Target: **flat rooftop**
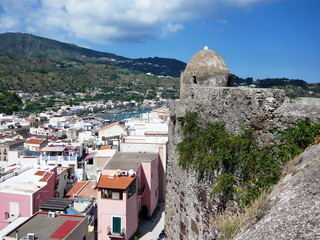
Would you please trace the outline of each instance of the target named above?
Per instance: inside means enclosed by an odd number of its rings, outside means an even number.
[[[155,153],[138,153],[124,152],[126,153],[121,152],[117,152],[108,162],[104,167],[104,169],[112,170],[116,170],[118,169],[128,171],[132,168],[135,172],[136,171],[140,163],[148,162],[152,162],[157,156],[159,154]]]
[[[23,224],[18,227],[4,237],[4,239],[16,239],[16,230],[18,230],[19,238],[20,239],[27,236],[28,233],[34,233],[37,239],[63,239],[78,227],[79,224],[84,220],[85,216],[78,216],[62,214],[58,215],[54,217],[49,217],[47,213],[42,213],[40,212],[36,214]]]
[[[34,184],[35,174],[37,172],[41,171],[41,169],[34,169],[32,168],[27,170],[9,178],[0,183],[0,192],[10,193],[25,194],[31,194],[39,190],[39,188],[36,188]],[[44,172],[47,170],[43,170]]]

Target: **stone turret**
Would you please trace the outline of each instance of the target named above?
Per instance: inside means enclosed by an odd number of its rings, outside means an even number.
[[[199,115],[202,125],[218,122],[225,124],[227,130],[233,133],[240,133],[243,126],[252,126],[255,135],[261,144],[272,144],[274,139],[273,130],[286,128],[290,123],[307,117],[316,122],[320,122],[320,99],[296,99],[292,101],[286,100],[284,91],[275,89],[241,88],[229,87],[228,80],[230,74],[226,64],[218,53],[206,48],[193,56],[187,65],[185,71],[181,74],[180,99],[171,102],[169,129],[169,146],[167,166],[167,173],[165,231],[166,239],[173,240],[178,239],[182,240],[193,239],[218,239],[220,234],[215,221],[219,218],[218,211],[219,202],[211,198],[212,182],[198,181],[197,174],[191,170],[183,170],[179,164],[179,154],[176,147],[183,137],[181,129],[183,125],[181,121],[187,112],[194,112]],[[269,239],[270,237],[261,236],[261,239]],[[252,237],[247,239],[256,239]]]
[[[225,87],[229,85],[228,79],[230,75],[228,68],[222,57],[216,52],[208,49],[208,47],[206,47],[194,55],[190,60],[186,67],[185,71],[181,74],[180,87],[180,100],[189,99],[193,99],[197,98],[196,93],[196,89],[206,88],[211,87]]]

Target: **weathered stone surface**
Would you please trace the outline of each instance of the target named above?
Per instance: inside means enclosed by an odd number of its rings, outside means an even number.
[[[213,55],[217,67],[210,67],[210,58],[198,59],[199,63],[193,63],[191,67],[181,75],[180,100],[171,102],[171,113],[169,125],[169,146],[167,168],[165,232],[166,239],[197,239],[208,240],[217,239],[219,235],[215,222],[217,218],[218,204],[214,199],[210,199],[210,195],[212,183],[208,182],[198,182],[196,172],[181,169],[178,163],[179,155],[176,151],[176,145],[182,140],[181,120],[187,112],[196,112],[204,122],[200,123],[204,125],[214,122],[224,123],[227,129],[234,133],[240,133],[243,126],[248,125],[254,128],[256,137],[261,144],[272,144],[276,138],[271,130],[282,129],[288,127],[290,123],[307,117],[316,122],[320,122],[320,100],[302,98],[291,100],[285,98],[284,91],[275,89],[231,88],[226,87],[228,79],[228,71],[218,71],[217,68],[224,69],[224,65],[220,61],[219,56]],[[281,227],[287,223],[278,221]],[[310,226],[305,229],[310,229],[314,226],[312,222]],[[259,239],[253,237],[248,239]],[[273,239],[268,237],[263,239]]]
[[[242,240],[246,240],[285,239],[320,239],[320,152],[320,146],[319,144],[312,147],[301,155],[295,168],[293,173],[286,176],[274,189],[270,195],[268,204],[271,208],[263,218],[252,227],[238,235],[235,239]]]

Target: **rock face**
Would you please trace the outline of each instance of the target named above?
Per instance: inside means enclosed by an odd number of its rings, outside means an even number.
[[[289,239],[320,239],[320,152],[320,143],[305,151],[296,161],[296,163],[293,167],[293,172],[287,175],[273,190],[269,196],[268,201],[268,205],[270,209],[262,219],[253,226],[236,237],[237,240],[242,240]]]
[[[219,234],[214,222],[217,217],[218,203],[210,199],[211,183],[198,181],[195,173],[181,169],[178,164],[179,155],[176,151],[176,145],[182,140],[181,119],[188,112],[194,112],[198,113],[204,124],[215,122],[223,122],[229,131],[239,133],[243,125],[251,125],[255,130],[256,135],[261,144],[271,144],[274,140],[274,136],[269,130],[286,128],[290,122],[308,117],[312,120],[319,122],[320,114],[320,100],[302,99],[292,100],[286,99],[283,90],[244,88],[231,88],[227,87],[229,72],[221,56],[211,50],[205,49],[196,54],[189,62],[185,72],[181,74],[181,80],[180,100],[171,102],[171,114],[169,126],[169,147],[167,167],[167,180],[165,230],[166,239],[216,239]],[[212,79],[220,79],[218,82]],[[210,57],[215,58],[210,61]]]

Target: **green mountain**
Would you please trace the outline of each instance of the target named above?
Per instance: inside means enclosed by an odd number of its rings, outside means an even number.
[[[178,60],[161,58],[131,59],[118,56],[114,54],[98,52],[71,44],[56,41],[27,34],[17,33],[0,34],[0,88],[7,90],[22,90],[26,92],[38,92],[42,95],[58,91],[67,93],[84,92],[90,93],[94,88],[100,88],[104,93],[103,99],[124,100],[139,100],[155,98],[160,89],[168,89],[168,91],[163,91],[162,97],[178,98],[179,82],[178,78],[164,77],[160,77],[156,75],[177,76],[186,65]],[[145,72],[150,72],[154,74],[145,74]]]
[[[155,75],[161,75],[175,77],[179,77],[181,71],[185,69],[186,64],[176,59],[162,58],[157,57],[153,58],[144,58],[132,59],[120,56],[110,53],[101,52],[77,46],[73,44],[65,43],[29,34],[21,33],[4,33],[0,35],[0,50],[23,57],[32,58],[43,58],[58,61],[62,61],[82,63],[90,63],[121,67],[127,69],[140,71],[146,73],[151,73]]]

